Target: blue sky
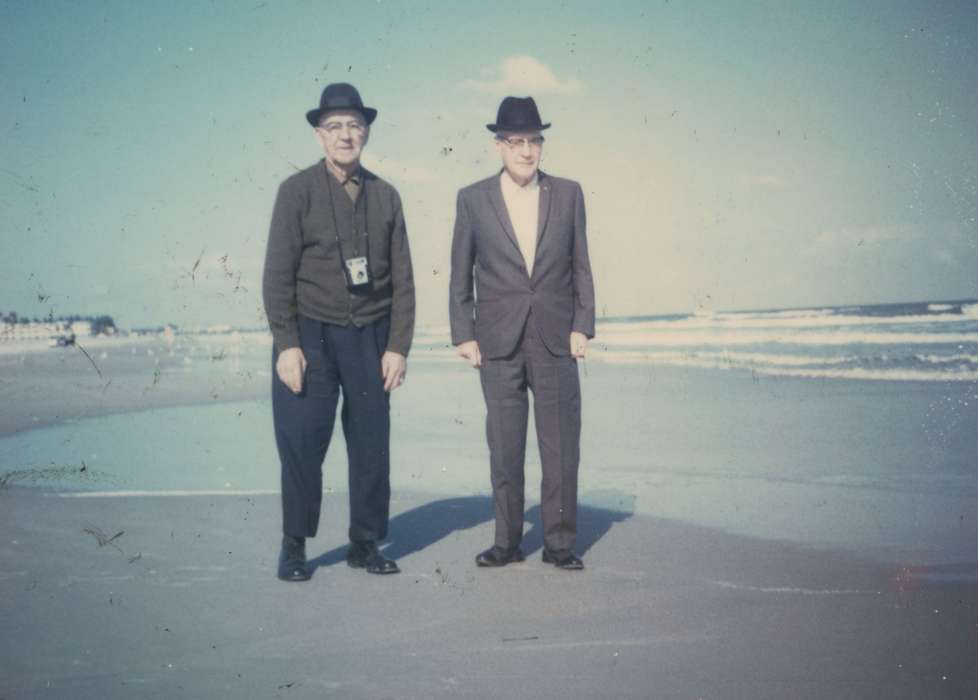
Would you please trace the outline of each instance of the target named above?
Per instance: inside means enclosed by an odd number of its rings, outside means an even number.
[[[549,122],[543,169],[580,181],[586,193],[599,311],[606,315],[978,297],[978,20],[970,2],[781,3],[490,3],[256,3],[0,3],[0,212],[0,310],[31,314],[110,313],[124,327],[164,323],[261,325],[260,280],[268,220],[278,182],[321,156],[303,116],[329,81],[357,84],[367,104],[380,110],[364,160],[402,193],[416,270],[421,324],[446,323],[448,260],[456,190],[498,168],[486,125],[503,95],[533,95]]]

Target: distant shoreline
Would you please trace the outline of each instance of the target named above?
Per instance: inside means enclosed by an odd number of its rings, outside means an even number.
[[[129,333],[127,334],[88,336],[75,338],[74,345],[89,348],[121,347],[128,345],[151,345],[155,343],[168,343],[164,334],[141,334]],[[222,339],[232,342],[236,337],[247,337],[251,339],[258,337],[266,338],[271,341],[270,332],[247,329],[219,333],[209,332],[194,332],[178,333],[172,336],[174,344],[182,338],[189,338],[197,340],[204,338],[218,342]],[[65,347],[53,347],[46,338],[36,340],[17,340],[0,342],[0,354],[13,354],[35,352],[42,350],[65,350]],[[71,345],[66,348],[71,351]]]
[[[74,345],[86,348],[99,348],[129,345],[146,345],[160,339],[152,336],[108,336],[102,335],[74,339]],[[7,354],[30,353],[44,350],[61,351],[72,351],[71,346],[61,347],[52,347],[47,340],[28,340],[26,341],[9,341],[0,343],[0,354]]]

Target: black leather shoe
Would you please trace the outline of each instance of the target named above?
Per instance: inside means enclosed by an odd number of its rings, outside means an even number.
[[[304,538],[284,536],[278,566],[278,578],[284,581],[296,582],[310,580],[310,575],[307,564]]]
[[[498,567],[511,563],[524,561],[525,557],[522,551],[518,546],[508,549],[498,546],[494,546],[477,555],[475,559],[478,566],[483,567]]]
[[[583,561],[571,551],[554,551],[543,549],[542,562],[555,565],[558,568],[565,570],[580,570],[584,568]]]
[[[353,568],[364,568],[368,573],[377,574],[392,574],[401,572],[395,561],[386,559],[379,551],[375,542],[351,542],[346,558],[348,565]]]

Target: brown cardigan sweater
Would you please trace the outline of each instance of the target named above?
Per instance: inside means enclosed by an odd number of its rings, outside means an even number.
[[[362,326],[390,314],[391,324],[387,350],[407,356],[413,338],[415,299],[412,265],[399,195],[392,186],[369,171],[361,168],[362,183],[355,204],[327,170],[323,160],[288,178],[280,185],[271,220],[263,276],[263,296],[265,309],[276,347],[280,350],[299,346],[296,314],[333,324]],[[352,293],[346,286],[337,239],[338,232],[345,258],[362,255],[367,248],[372,284],[363,292]]]

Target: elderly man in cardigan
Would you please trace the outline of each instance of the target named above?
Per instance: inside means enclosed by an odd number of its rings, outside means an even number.
[[[500,566],[525,559],[520,547],[524,520],[524,463],[528,417],[528,390],[533,393],[534,414],[542,469],[541,508],[544,537],[543,561],[566,571],[584,568],[575,551],[578,465],[580,453],[581,399],[577,360],[584,357],[588,339],[594,336],[595,300],[586,236],[583,192],[578,183],[539,171],[545,128],[533,98],[506,97],[498,109],[496,123],[486,125],[493,132],[502,163],[500,172],[459,191],[452,249],[450,312],[452,341],[461,356],[478,368],[487,409],[487,429],[495,518],[495,545],[475,557],[478,566]]]
[[[390,393],[404,381],[414,325],[415,301],[412,268],[400,197],[392,186],[359,164],[377,110],[364,106],[355,87],[343,83],[327,85],[318,106],[305,115],[324,154],[324,159],[284,180],[278,191],[269,232],[263,279],[263,301],[274,340],[272,390],[275,436],[281,463],[283,538],[278,568],[279,579],[300,582],[310,578],[304,540],[317,534],[322,496],[322,465],[331,437],[339,396],[343,396],[341,420],[348,451],[350,511],[348,565],[377,574],[398,573],[397,564],[385,558],[376,544],[387,536],[390,494]]]

